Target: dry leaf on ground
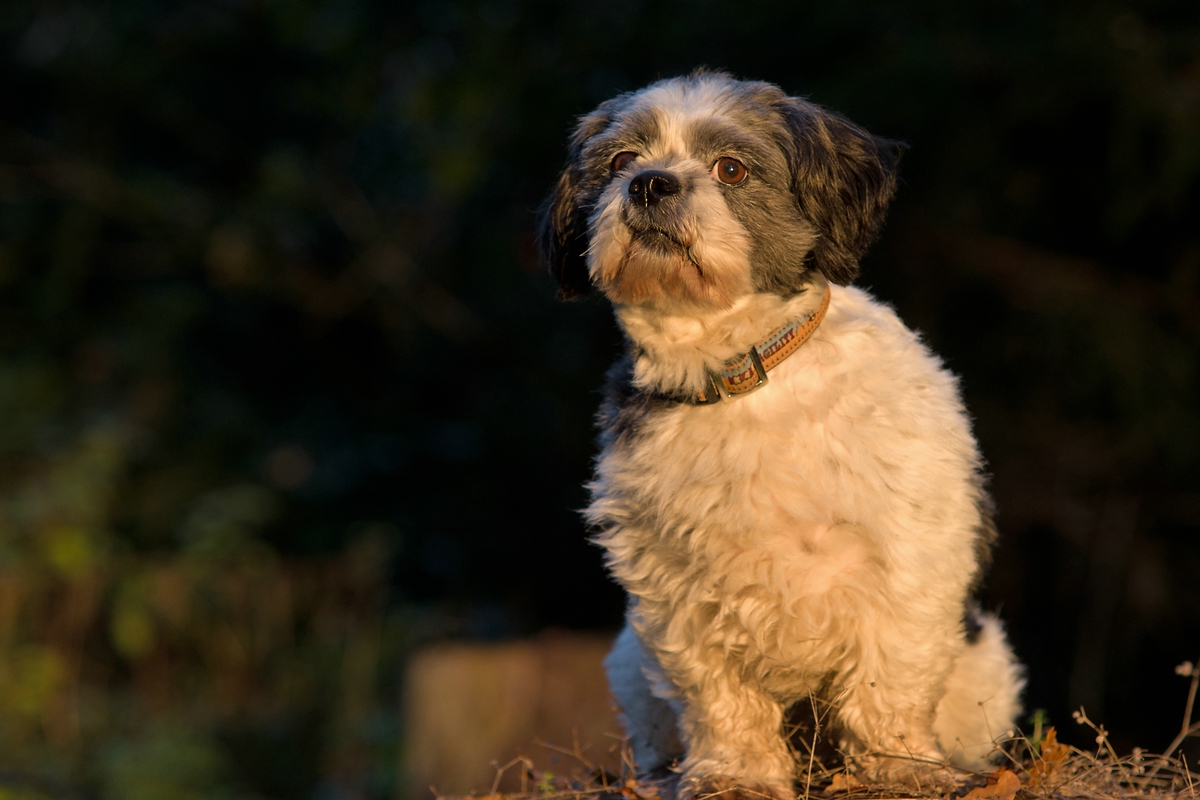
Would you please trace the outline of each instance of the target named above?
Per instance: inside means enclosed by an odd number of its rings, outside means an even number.
[[[1012,800],[1021,787],[1020,779],[1014,773],[1007,769],[1002,769],[994,775],[995,782],[982,787],[978,787],[972,790],[964,796],[963,800]]]
[[[1035,760],[1029,771],[1031,778],[1030,782],[1031,786],[1039,785],[1055,777],[1070,756],[1070,748],[1057,742],[1055,727],[1049,727],[1040,748],[1040,757]]]
[[[620,790],[620,794],[629,800],[660,800],[660,795],[657,787],[641,785],[635,778],[631,778],[626,781],[624,785]]]
[[[865,785],[852,775],[846,772],[839,772],[834,775],[830,784],[825,790],[826,793],[830,793],[849,792]]]

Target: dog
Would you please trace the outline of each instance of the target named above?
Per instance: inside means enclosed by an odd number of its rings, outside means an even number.
[[[700,71],[613,98],[577,121],[565,168],[540,213],[538,245],[565,299],[597,290],[611,301],[627,347],[611,373],[598,419],[600,448],[587,516],[613,575],[630,596],[625,626],[604,664],[641,773],[677,772],[681,798],[709,795],[793,797],[798,765],[782,729],[788,707],[822,699],[848,767],[862,780],[919,782],[932,773],[986,769],[1019,713],[1023,675],[997,618],[979,611],[971,599],[996,537],[979,454],[955,378],[890,308],[853,285],[864,250],[876,239],[895,187],[901,144],[872,136],[850,120],[768,83],[736,80],[723,72]]]

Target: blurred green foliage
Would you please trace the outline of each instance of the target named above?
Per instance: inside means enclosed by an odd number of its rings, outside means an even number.
[[[1200,326],[1200,24],[1194,2],[725,4],[714,2],[413,2],[234,0],[87,2],[15,0],[0,6],[0,798],[389,797],[400,783],[397,671],[412,646],[443,635],[505,636],[548,625],[615,626],[622,608],[577,520],[592,451],[590,420],[616,337],[602,302],[558,305],[532,251],[532,213],[560,165],[571,119],[613,94],[703,63],[774,81],[912,145],[894,214],[862,280],[901,311],[961,375],[993,473],[1004,540],[987,598],[1002,607],[1031,671],[1030,703],[1062,719],[1075,703],[1148,748],[1169,740],[1180,699],[1168,672],[1200,639],[1200,433],[1197,361]]]

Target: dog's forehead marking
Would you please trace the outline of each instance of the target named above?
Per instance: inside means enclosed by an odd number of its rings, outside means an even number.
[[[629,113],[652,112],[657,122],[657,135],[651,138],[649,157],[678,156],[689,155],[691,150],[687,133],[697,122],[726,116],[734,105],[734,99],[724,83],[711,81],[671,82],[650,86],[633,97],[629,109]]]

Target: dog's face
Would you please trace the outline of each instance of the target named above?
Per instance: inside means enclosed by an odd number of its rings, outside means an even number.
[[[902,146],[872,136],[845,119],[765,83],[738,81],[721,73],[702,73],[664,81],[606,102],[581,119],[572,136],[568,164],[542,211],[538,242],[565,298],[585,294],[595,285],[616,304],[674,307],[724,308],[748,293],[765,292],[788,296],[804,288],[814,270],[843,285],[856,278],[859,258],[876,236],[895,186],[895,170]]]

